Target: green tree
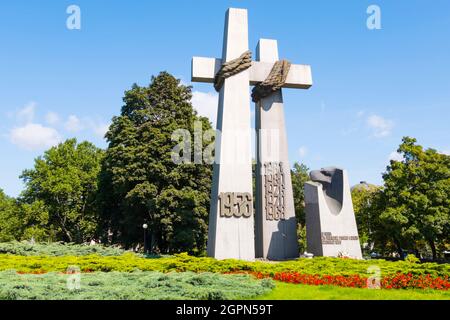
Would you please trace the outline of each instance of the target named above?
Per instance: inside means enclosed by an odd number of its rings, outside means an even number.
[[[8,197],[0,188],[0,242],[3,242],[15,240],[19,238],[21,234],[20,220],[18,216],[18,207],[15,199]]]
[[[374,228],[373,223],[374,214],[372,213],[374,206],[375,197],[377,193],[382,189],[375,185],[369,184],[362,182],[352,188],[351,192],[353,205],[355,213],[356,222],[358,227],[358,232],[361,244],[361,245],[368,244],[368,247],[372,247],[373,242],[371,238],[372,229]]]
[[[416,138],[404,137],[398,151],[403,157],[402,161],[392,161],[383,175],[385,185],[377,202],[379,215],[377,218],[380,225],[380,232],[390,237],[396,245],[399,252],[404,248],[418,251],[416,244],[422,240],[426,241],[430,247],[434,260],[438,255],[437,246],[443,246],[449,238],[450,220],[450,156],[438,153],[435,149],[425,149],[416,143]]]
[[[293,168],[291,171],[291,176],[293,192],[294,200],[294,204],[297,222],[298,226],[297,230],[297,234],[299,241],[299,248],[300,252],[306,251],[306,236],[305,213],[304,184],[311,179],[310,178],[308,173],[309,169],[305,164],[300,164],[296,162],[293,166]]]
[[[48,213],[43,202],[41,201],[36,201],[30,204],[22,203],[18,200],[6,196],[0,188],[0,242],[27,240],[33,239],[37,241],[44,241],[49,240],[48,219]]]
[[[297,222],[302,225],[305,225],[305,209],[304,188],[304,184],[308,181],[310,181],[309,173],[309,169],[305,164],[300,164],[296,162],[293,166],[293,168],[291,171],[291,176],[292,184],[294,199],[294,204],[296,215]]]
[[[153,251],[169,252],[202,250],[206,243],[212,169],[212,165],[188,163],[176,164],[172,159],[172,150],[179,143],[172,140],[172,134],[177,130],[185,128],[193,142],[195,121],[199,121],[204,132],[212,127],[207,119],[197,115],[190,102],[192,97],[191,88],[180,84],[179,80],[163,71],[157,77],[153,77],[149,86],[141,87],[135,84],[131,90],[125,92],[124,103],[120,116],[115,117],[106,135],[109,144],[103,164],[101,176],[100,200],[103,230],[108,230],[110,241],[123,243],[128,247],[142,243],[142,223],[148,223]]]
[[[44,237],[52,233],[56,240],[81,243],[94,237],[97,224],[97,216],[95,200],[98,187],[98,177],[103,151],[88,142],[77,143],[77,139],[70,139],[46,151],[43,156],[36,158],[33,169],[24,171],[21,176],[26,185],[25,189],[21,197],[21,202],[23,203],[22,212],[27,228],[25,235]],[[43,224],[47,224],[45,228],[45,233],[43,229]]]
[[[29,240],[34,239],[36,242],[53,241],[63,240],[58,238],[55,230],[55,226],[49,224],[49,212],[43,200],[36,200],[29,204],[25,202],[21,203],[19,201],[18,216],[20,220],[21,228],[20,226],[21,231],[20,240]]]

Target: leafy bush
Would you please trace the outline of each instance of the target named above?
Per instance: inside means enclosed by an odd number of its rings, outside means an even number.
[[[45,256],[27,257],[7,254],[0,256],[0,270],[15,270],[26,273],[39,273],[57,271],[65,272],[68,266],[74,265],[78,266],[82,272],[95,272],[99,271],[108,272],[114,271],[129,272],[137,270],[146,271],[175,272],[182,272],[186,271],[223,273],[238,272],[259,272],[271,275],[282,272],[297,272],[302,274],[319,275],[340,275],[344,276],[361,275],[367,276],[368,268],[375,265],[380,268],[382,277],[399,274],[428,275],[435,277],[442,277],[450,275],[450,265],[433,263],[414,264],[405,261],[391,262],[383,260],[360,260],[318,257],[313,259],[300,259],[278,263],[254,262],[248,262],[236,260],[226,260],[220,261],[206,257],[193,257],[186,254],[179,254],[172,257],[163,257],[156,259],[144,258],[132,253],[126,253],[119,256],[103,256],[97,255],[53,257]]]
[[[262,280],[257,280],[249,275],[226,275],[207,273],[197,274],[192,272],[163,274],[158,272],[144,272],[122,273],[118,272],[102,273],[85,273],[80,275],[79,287],[69,291],[67,284],[70,275],[58,273],[49,273],[42,275],[33,275],[29,274],[23,275],[10,271],[0,272],[0,299],[5,300],[104,300],[108,299],[121,300],[211,300],[246,299],[268,293],[273,287],[272,281]]]
[[[118,256],[124,254],[126,251],[116,247],[111,247],[99,245],[94,245],[66,244],[58,242],[46,244],[32,244],[26,241],[22,242],[16,242],[0,243],[0,254],[11,254],[25,256],[82,256],[96,254],[103,256]]]
[[[419,263],[420,261],[420,259],[416,257],[416,256],[412,254],[408,254],[405,259],[405,261],[409,262],[410,263]]]

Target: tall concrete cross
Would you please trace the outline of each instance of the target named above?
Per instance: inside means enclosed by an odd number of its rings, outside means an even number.
[[[266,61],[262,60],[253,62],[250,68],[226,79],[219,93],[219,103],[217,117],[217,129],[221,133],[216,140],[215,152],[216,156],[213,171],[213,180],[209,221],[208,248],[208,255],[220,259],[232,258],[253,261],[255,257],[255,242],[252,185],[251,140],[249,84],[254,85],[265,80],[273,66],[273,61]],[[244,52],[248,50],[248,25],[247,10],[230,8],[227,12],[225,23],[224,39],[222,59],[194,57],[192,61],[192,82],[200,82],[213,83],[215,76],[222,66],[222,62],[227,62],[238,57]],[[312,85],[310,67],[303,65],[292,65],[284,86],[290,88],[308,88]],[[257,212],[257,216],[262,216],[263,212]]]
[[[255,259],[254,238],[254,225],[252,183],[250,108],[248,86],[250,74],[248,69],[238,74],[226,79],[219,93],[219,103],[217,115],[217,131],[221,133],[216,139],[215,152],[215,161],[213,167],[213,176],[209,222],[208,245],[207,250],[209,256],[219,259],[233,258],[251,261]],[[222,59],[193,58],[192,67],[192,81],[213,82],[216,72],[220,69],[222,61],[229,61],[239,57],[242,53],[248,50],[248,26],[247,11],[240,9],[229,9],[226,15]]]
[[[278,90],[255,104],[255,110],[257,137],[256,214],[256,256],[273,260],[281,260],[298,257],[297,225],[296,221],[289,160],[282,91]],[[257,60],[261,63],[267,63],[272,64],[279,60],[277,42],[276,40],[260,39],[257,48]],[[292,65],[288,76],[299,80],[294,88],[308,89],[312,84],[311,70],[309,66],[298,66]],[[285,87],[294,87],[289,82]]]

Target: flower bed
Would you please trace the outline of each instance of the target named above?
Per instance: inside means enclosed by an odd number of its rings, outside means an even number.
[[[368,277],[357,275],[346,276],[338,275],[315,275],[285,272],[287,273],[264,274],[259,272],[257,273],[252,273],[257,279],[270,278],[278,281],[295,284],[316,285],[330,285],[342,287],[359,288],[368,288]],[[398,274],[385,276],[379,281],[379,289],[423,289],[446,290],[450,289],[450,282],[448,276],[440,277],[433,277],[430,275],[423,275],[415,276],[411,274],[406,274],[396,273]],[[373,283],[372,287],[376,287],[376,284]]]
[[[379,267],[382,277],[391,276],[398,274],[411,274],[415,277],[430,275],[434,278],[438,277],[443,278],[450,275],[450,265],[446,264],[428,263],[421,264],[417,263],[409,263],[405,261],[393,262],[381,260],[359,260],[332,258],[299,259],[290,261],[276,263],[256,262],[249,262],[234,260],[224,260],[220,261],[210,258],[203,258],[193,257],[186,254],[179,254],[172,257],[152,258],[144,258],[132,253],[126,253],[119,256],[84,255],[80,256],[25,256],[6,254],[0,254],[0,270],[14,270],[27,273],[64,272],[69,266],[74,265],[78,266],[82,272],[100,271],[105,272],[115,271],[128,272],[135,270],[169,272],[173,271],[182,272],[186,271],[223,273],[232,272],[259,272],[273,275],[277,273],[293,273],[313,275],[348,276],[357,275],[368,277],[368,269],[372,266]]]
[[[66,272],[70,266],[76,266],[82,273],[103,272],[133,272],[137,271],[182,272],[190,271],[196,273],[249,273],[259,277],[267,277],[288,283],[294,283],[313,285],[329,285],[354,288],[366,288],[370,268],[377,267],[381,276],[379,287],[387,289],[401,289],[408,288],[448,290],[449,288],[450,264],[425,263],[421,264],[408,261],[393,262],[382,260],[360,260],[320,257],[312,259],[303,259],[274,263],[268,263],[260,261],[252,262],[233,260],[217,260],[205,257],[193,257],[184,253],[158,258],[147,258],[133,253],[121,251],[115,248],[90,246],[80,246],[56,244],[50,245],[32,245],[26,246],[22,244],[4,245],[0,247],[0,271],[12,270],[24,274],[43,274],[51,272]]]

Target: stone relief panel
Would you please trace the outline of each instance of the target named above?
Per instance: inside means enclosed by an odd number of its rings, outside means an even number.
[[[263,188],[264,188],[265,201],[264,205],[266,220],[273,220],[277,221],[285,219],[285,178],[284,174],[283,165],[281,162],[269,162],[264,164],[264,184]]]
[[[253,212],[253,203],[252,194],[248,193],[227,192],[219,194],[220,210],[220,216],[229,218],[233,217],[240,218],[248,218],[252,216]]]

